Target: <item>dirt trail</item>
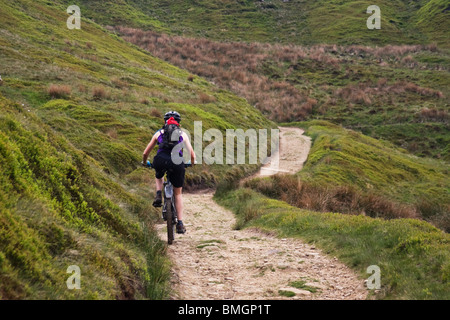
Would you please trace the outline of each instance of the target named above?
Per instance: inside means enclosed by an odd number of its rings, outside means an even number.
[[[185,194],[185,214],[184,221],[188,232],[183,235],[176,235],[174,244],[168,247],[168,252],[174,264],[172,269],[173,299],[199,300],[208,299],[220,300],[231,299],[235,300],[282,299],[365,299],[367,294],[363,281],[359,280],[352,271],[335,258],[327,256],[315,247],[296,239],[281,239],[254,229],[234,230],[235,218],[233,213],[213,202],[213,192]],[[296,128],[280,128],[280,172],[289,171],[294,172],[300,170],[309,153],[310,141],[308,137],[302,135],[303,131]],[[158,228],[161,238],[167,240],[165,225],[161,224]],[[302,289],[289,286],[295,281],[304,283]],[[274,174],[273,170],[262,169],[260,175]],[[286,291],[296,294],[290,298],[279,294]]]
[[[278,166],[274,166],[270,163],[263,166],[257,175],[262,176],[267,176],[279,173],[295,173],[301,170],[305,161],[307,160],[311,145],[311,138],[303,135],[304,131],[299,128],[293,128],[279,127],[280,131],[279,153],[278,160],[279,158]]]

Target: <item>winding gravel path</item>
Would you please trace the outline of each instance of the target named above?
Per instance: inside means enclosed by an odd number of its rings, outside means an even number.
[[[234,230],[235,218],[233,213],[213,202],[213,192],[185,194],[185,224],[188,232],[183,235],[176,234],[174,244],[168,247],[168,253],[173,262],[172,299],[199,300],[210,299],[219,300],[320,299],[342,300],[347,299],[366,299],[367,293],[363,280],[358,279],[354,272],[334,258],[326,255],[316,248],[297,239],[282,239],[255,229]],[[303,135],[303,130],[296,128],[280,128],[280,158],[279,172],[295,172],[300,170],[308,155],[311,143],[309,138]],[[165,225],[161,223],[158,227],[161,238],[166,240],[167,235]],[[277,171],[262,168],[260,175],[273,174]]]

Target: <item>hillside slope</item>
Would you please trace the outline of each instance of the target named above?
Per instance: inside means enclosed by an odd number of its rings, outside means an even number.
[[[400,16],[389,13],[405,8],[404,1],[395,1],[385,18],[401,22],[416,21],[423,31],[415,34],[415,26],[401,27],[389,20],[383,38],[373,39],[359,33],[359,22],[365,23],[366,13],[353,6],[336,5],[332,16],[320,16],[322,2],[296,1],[196,1],[196,6],[185,7],[186,1],[92,1],[0,0],[0,71],[3,81],[0,89],[0,299],[167,299],[170,269],[164,246],[153,229],[160,212],[151,206],[154,173],[140,167],[141,155],[153,132],[161,127],[163,113],[174,108],[183,115],[183,127],[193,133],[193,120],[202,121],[203,129],[256,128],[273,128],[277,125],[266,118],[244,98],[239,97],[188,71],[180,69],[124,41],[103,26],[120,24],[166,32],[206,36],[216,39],[254,40],[310,43],[334,41],[342,43],[410,43],[438,41],[447,30],[447,18],[441,22],[442,28],[428,27],[426,20],[436,16],[446,17],[448,10],[441,7],[443,1],[420,1],[416,11],[412,9]],[[438,105],[423,115],[434,120],[433,112],[441,112],[447,105],[448,56],[422,47],[413,59],[414,69],[404,72],[405,79],[424,66],[424,75],[433,77],[433,89],[410,84],[401,103],[420,95],[426,102]],[[187,172],[187,186],[214,186],[225,178],[238,178],[253,171],[257,166],[212,166],[200,165]],[[329,30],[307,29],[319,19],[330,19],[341,12],[342,6],[351,13],[358,11],[358,19],[348,25],[349,38],[338,34],[339,24]],[[82,272],[82,291],[67,290],[66,282],[68,265],[78,265]],[[82,10],[81,30],[67,30],[68,4],[79,4]],[[448,113],[443,112],[444,123],[432,124],[439,147],[432,152],[440,155],[446,140]],[[398,243],[398,250],[425,250],[430,239],[414,238]],[[330,108],[332,112],[323,118],[344,118],[352,125],[354,111],[361,111],[360,118],[365,118],[367,109],[342,110]],[[449,174],[439,167],[438,173],[408,162],[398,175],[427,171],[428,176]],[[283,78],[289,65],[279,66],[268,60],[263,73]],[[435,265],[443,281],[448,281],[448,258],[440,252]],[[379,98],[375,91],[396,85],[371,82],[360,89]],[[355,65],[350,79],[357,82],[362,72],[370,78],[370,71]],[[369,52],[374,48],[350,47],[359,54],[367,53],[374,62],[377,57]],[[318,100],[334,94],[334,89],[328,92],[324,82]],[[317,51],[326,60],[333,46],[328,46]],[[444,247],[449,240],[432,228]],[[411,60],[392,59],[389,63],[408,64]],[[407,115],[411,120],[419,113],[416,107]],[[336,159],[334,152],[318,164]],[[325,80],[333,79],[334,68],[326,75]],[[299,73],[309,67],[298,63]],[[251,206],[260,202],[249,202],[247,209],[252,214]],[[388,76],[395,76],[398,71],[390,69]],[[439,194],[446,187],[445,180],[439,188]],[[434,194],[431,187],[421,194]],[[237,204],[233,195],[228,206]],[[285,22],[292,30],[284,33]],[[277,210],[287,208],[277,202]],[[448,155],[447,148],[441,154],[445,159]],[[313,78],[323,76],[304,72]],[[327,150],[336,147],[332,140]],[[345,82],[349,89],[353,88],[351,82]],[[242,197],[250,200],[244,190]],[[293,4],[302,10],[292,10]],[[416,57],[423,65],[414,63]],[[351,99],[343,94],[341,100]],[[442,73],[431,73],[434,68]],[[420,223],[426,229],[432,227]]]
[[[179,67],[211,80],[219,86],[244,97],[267,117],[275,121],[289,122],[310,119],[323,119],[355,129],[373,137],[389,140],[415,154],[424,157],[433,157],[449,160],[449,113],[450,51],[431,45],[409,45],[376,47],[353,45],[331,45],[301,46],[258,43],[221,42],[163,34],[133,28],[117,27],[116,31],[126,40]]]
[[[169,263],[164,254],[165,247],[152,228],[160,213],[151,206],[154,174],[140,167],[141,155],[154,131],[161,127],[163,113],[174,108],[184,116],[183,127],[193,132],[193,120],[203,121],[203,130],[211,128],[250,128],[275,126],[244,100],[201,79],[160,60],[120,39],[92,21],[82,18],[81,30],[69,30],[66,25],[67,15],[65,6],[46,1],[1,1],[0,16],[0,71],[3,81],[0,87],[0,160],[1,164],[0,183],[0,298],[5,299],[162,299],[167,297]],[[198,166],[189,172],[188,184],[213,185],[232,170],[231,166]],[[69,276],[66,272],[68,265],[79,265],[83,290],[68,290],[65,282]]]
[[[154,132],[162,126],[162,114],[169,110],[176,109],[184,116],[183,127],[193,133],[193,121],[202,121],[204,131],[210,128],[263,128],[274,127],[273,123],[267,120],[244,100],[205,81],[135,48],[88,20],[83,20],[81,30],[68,30],[66,24],[67,14],[62,6],[50,5],[43,1],[34,1],[25,7],[17,3],[8,3],[2,6],[1,35],[1,61],[4,84],[0,90],[6,97],[28,106],[53,128],[67,137],[74,145],[102,163],[108,172],[128,174],[137,168],[143,150]],[[197,170],[208,170],[204,167]]]
[[[220,40],[276,42],[302,44],[325,43],[381,45],[386,44],[437,43],[448,46],[447,34],[450,29],[449,20],[449,3],[445,0],[423,0],[414,2],[403,0],[387,1],[383,0],[376,3],[381,8],[381,30],[367,30],[366,22],[370,15],[366,11],[369,6],[375,4],[370,1],[337,1],[324,0],[316,1],[294,0],[200,0],[194,1],[172,0],[153,0],[105,1],[99,2],[86,0],[68,1],[58,0],[66,4],[79,4],[86,12],[86,16],[103,24],[116,25],[124,25],[160,31],[166,30],[171,33],[186,36],[203,37]]]
[[[161,299],[167,295],[168,262],[163,257],[164,247],[157,241],[152,229],[154,218],[149,214],[149,205],[146,199],[131,193],[104,173],[99,163],[74,147],[69,141],[46,125],[26,107],[11,102],[0,95],[0,236],[0,299],[127,299],[146,298]],[[76,265],[81,269],[82,290],[67,290],[66,281],[69,277],[65,270],[72,265]]]
[[[306,129],[306,134],[313,139],[313,145],[307,161],[302,171],[292,176],[279,176],[250,182],[251,187],[263,193],[302,208],[325,212],[329,211],[352,214],[359,214],[387,219],[400,218],[414,218],[426,220],[446,232],[450,231],[450,224],[448,191],[450,187],[448,180],[448,163],[433,159],[423,159],[413,156],[385,141],[373,139],[357,132],[340,127],[324,121],[312,121],[294,124]]]

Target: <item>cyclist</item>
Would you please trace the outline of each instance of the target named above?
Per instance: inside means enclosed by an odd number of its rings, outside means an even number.
[[[181,121],[181,117],[179,113],[175,111],[169,111],[164,116],[164,126],[154,134],[150,142],[143,153],[143,160],[142,164],[145,165],[150,153],[158,143],[159,147],[157,153],[153,160],[153,166],[156,172],[156,196],[152,206],[159,207],[162,205],[162,190],[164,182],[163,178],[165,173],[168,172],[168,178],[174,187],[175,205],[177,212],[177,218],[178,222],[176,227],[177,233],[185,233],[186,229],[183,223],[183,207],[182,188],[184,184],[185,174],[185,168],[184,163],[179,164],[175,164],[172,159],[172,149],[167,146],[167,144],[163,143],[164,132],[164,128],[168,125],[174,124],[179,127]],[[196,157],[191,144],[189,138],[185,132],[182,131],[177,144],[183,143],[184,148],[189,152],[191,160],[191,164],[195,164],[195,159]],[[182,155],[182,151],[180,151],[180,155]]]

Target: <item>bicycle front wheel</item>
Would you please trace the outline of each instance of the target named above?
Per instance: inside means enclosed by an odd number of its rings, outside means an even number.
[[[169,245],[173,243],[174,237],[174,230],[175,226],[173,222],[174,221],[173,216],[174,218],[174,213],[172,204],[172,200],[171,198],[167,198],[166,201],[167,207],[166,205],[167,214],[166,212],[167,222],[167,227],[168,243]]]

